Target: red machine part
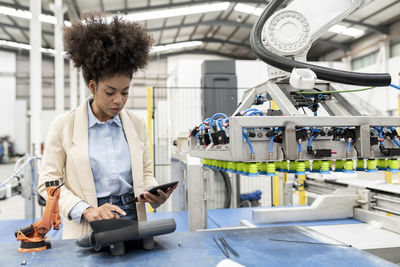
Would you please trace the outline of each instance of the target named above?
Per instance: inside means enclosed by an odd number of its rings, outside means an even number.
[[[45,208],[42,218],[35,223],[21,228],[15,231],[16,240],[21,241],[21,245],[18,251],[23,252],[29,252],[42,251],[50,248],[50,243],[45,241],[46,238],[46,234],[50,231],[52,227],[56,230],[58,230],[61,223],[61,218],[59,212],[59,207],[58,203],[60,196],[60,187],[64,184],[58,185],[58,181],[51,182],[46,182],[46,189],[48,197]]]

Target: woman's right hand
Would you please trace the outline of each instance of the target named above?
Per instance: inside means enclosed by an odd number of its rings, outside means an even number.
[[[97,220],[112,219],[119,219],[120,217],[118,213],[124,216],[127,214],[120,208],[121,207],[107,203],[97,208],[91,207],[87,208],[83,213],[83,218],[87,220],[89,222]]]

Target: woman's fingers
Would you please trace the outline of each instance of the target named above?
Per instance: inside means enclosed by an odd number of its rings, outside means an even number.
[[[126,216],[126,213],[118,206],[109,204],[108,208],[112,211],[115,212],[116,212],[122,215]]]
[[[139,202],[148,202],[152,204],[163,204],[169,197],[173,191],[177,188],[178,184],[177,184],[172,187],[167,189],[166,193],[159,189],[157,191],[158,195],[154,195],[148,192],[143,192],[143,194],[144,198],[138,198],[139,200]]]

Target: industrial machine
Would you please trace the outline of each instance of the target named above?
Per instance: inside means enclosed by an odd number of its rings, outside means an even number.
[[[38,171],[40,164],[41,160],[41,156],[35,156],[25,155],[17,160],[15,164],[15,170],[12,175],[1,183],[0,184],[0,201],[9,199],[14,196],[21,195],[24,199],[25,205],[25,219],[32,219],[32,224],[36,218],[37,211],[40,207],[36,203],[36,199],[40,206],[45,206],[46,202],[36,191],[36,186],[38,179]],[[4,212],[1,208],[0,212]]]
[[[391,183],[399,171],[400,142],[397,129],[400,125],[400,117],[384,117],[371,114],[363,107],[356,104],[347,93],[370,90],[376,87],[390,86],[400,89],[392,83],[389,73],[358,73],[331,69],[306,63],[305,59],[311,44],[330,28],[358,8],[362,7],[371,1],[332,0],[322,1],[313,0],[291,1],[276,0],[271,2],[255,24],[251,34],[251,45],[254,53],[268,65],[268,80],[245,93],[238,107],[232,115],[217,113],[193,128],[189,137],[190,156],[203,158],[203,167],[249,176],[266,175],[279,180],[278,173],[283,173],[283,183],[299,193],[299,205],[311,204],[307,206],[253,210],[253,220],[258,223],[265,223],[346,218],[353,217],[365,222],[377,220],[383,224],[383,228],[400,233],[400,221],[388,215],[400,215],[400,186]],[[364,86],[346,90],[340,89],[341,85]],[[377,171],[385,172],[386,181],[378,175]],[[290,181],[289,173],[293,173],[294,180]],[[285,205],[292,204],[289,198]]]
[[[50,181],[46,182],[46,191],[48,196],[45,209],[43,215],[41,219],[35,223],[18,229],[14,232],[16,239],[21,242],[21,246],[18,250],[21,252],[29,252],[42,251],[50,248],[51,247],[50,243],[46,241],[46,234],[50,231],[52,227],[57,230],[58,230],[61,223],[61,218],[59,212],[59,207],[58,203],[60,196],[60,187],[65,184],[59,184],[59,181]]]

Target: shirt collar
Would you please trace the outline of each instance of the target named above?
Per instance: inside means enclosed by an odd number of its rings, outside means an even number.
[[[115,116],[111,119],[106,122],[102,122],[98,120],[96,116],[94,114],[91,108],[90,103],[93,102],[93,98],[90,98],[88,102],[88,128],[94,127],[93,126],[96,124],[104,124],[110,121],[112,122],[110,123],[115,123],[117,126],[122,127],[122,123],[119,115]]]

